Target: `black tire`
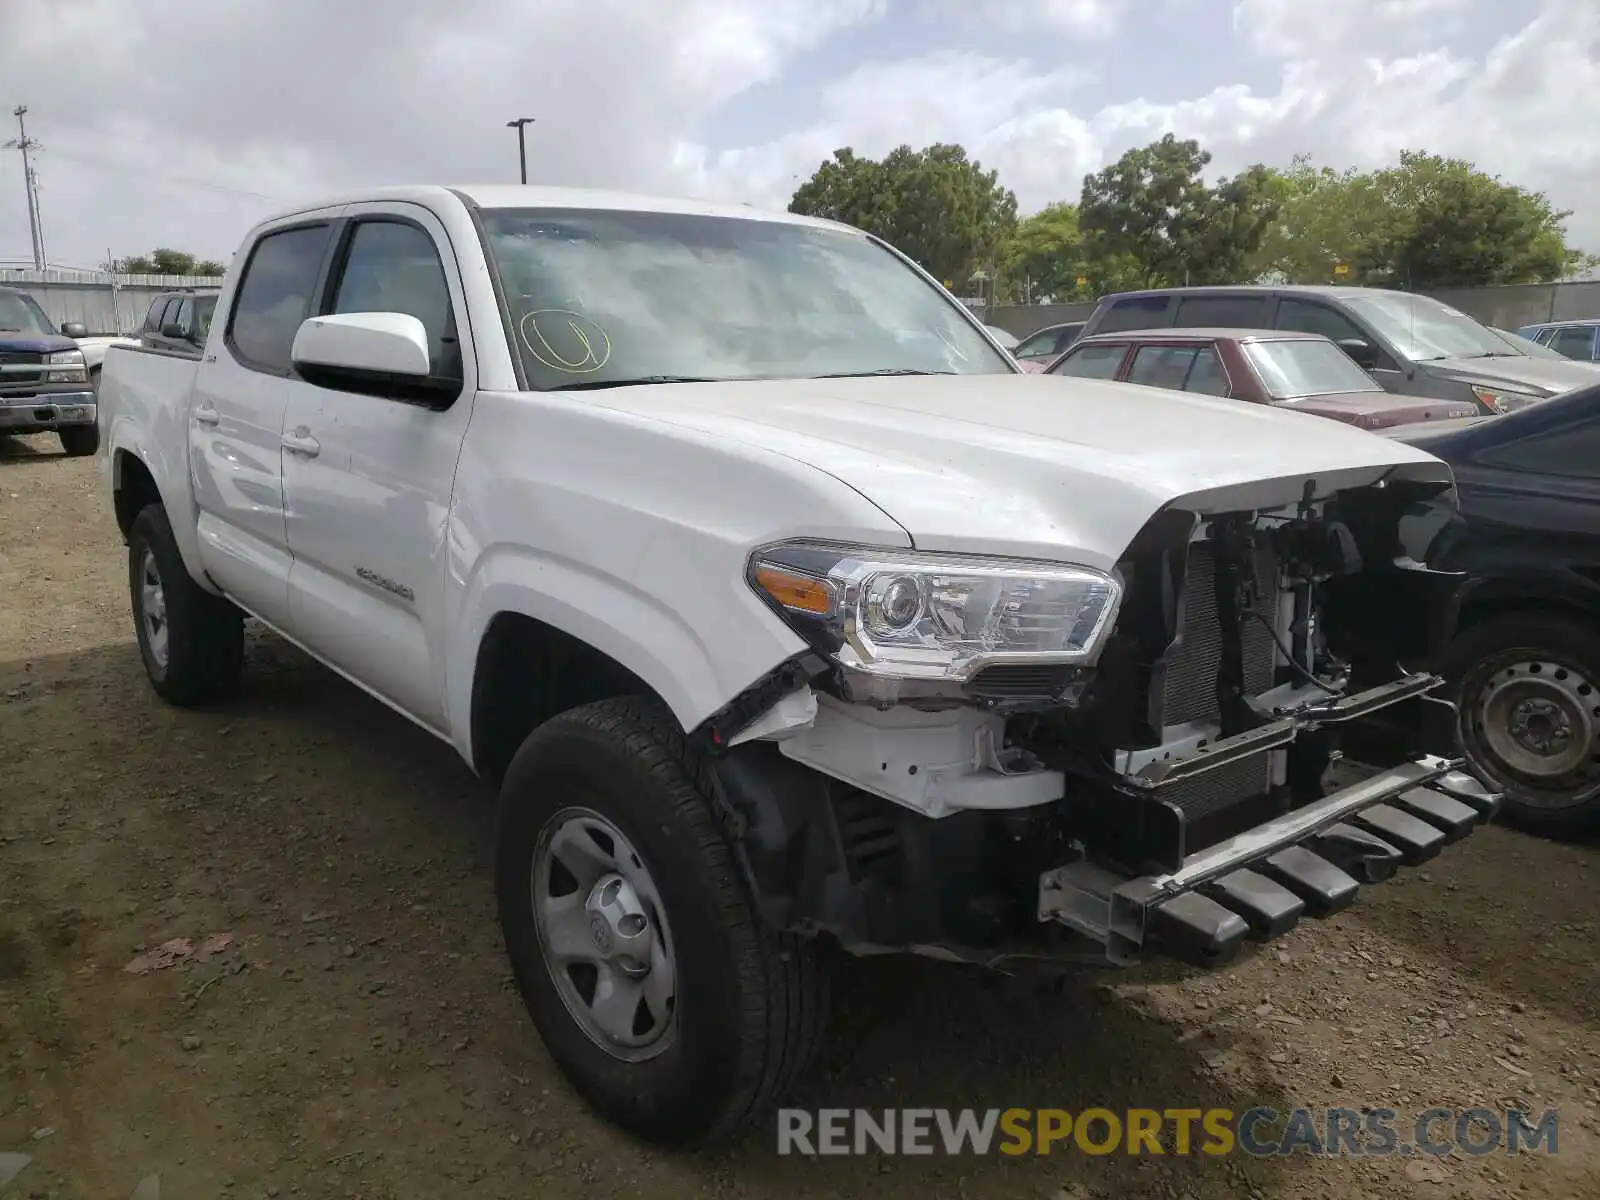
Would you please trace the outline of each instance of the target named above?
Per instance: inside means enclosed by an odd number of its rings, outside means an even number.
[[[1509,733],[1490,730],[1493,713],[1485,711],[1484,702],[1497,684],[1521,676],[1540,687],[1561,685],[1549,695],[1565,695],[1570,728],[1574,710],[1582,719],[1574,733],[1600,728],[1600,637],[1592,627],[1564,615],[1535,611],[1492,618],[1465,628],[1448,647],[1442,666],[1460,710],[1463,747],[1475,772],[1506,795],[1501,813],[1509,824],[1551,836],[1577,836],[1600,826],[1600,744],[1588,741],[1589,754],[1560,776],[1545,776],[1522,770],[1495,746],[1505,746]]]
[[[241,612],[227,601],[201,588],[190,575],[181,557],[165,509],[157,503],[141,509],[131,526],[127,542],[130,597],[139,649],[153,688],[165,701],[181,707],[194,707],[227,699],[237,691],[243,664],[243,621]],[[145,610],[147,556],[155,566],[165,613],[165,654],[158,653],[156,636]]]
[[[62,426],[56,430],[65,453],[72,457],[90,456],[96,453],[99,447],[99,430],[97,425],[84,425]]]
[[[563,713],[531,733],[514,757],[503,781],[497,821],[496,886],[502,928],[521,995],[544,1043],[572,1085],[600,1115],[646,1140],[679,1147],[701,1147],[733,1139],[786,1093],[814,1052],[826,1019],[829,982],[823,950],[808,939],[773,932],[761,922],[713,811],[709,764],[690,746],[673,717],[652,700],[636,697],[592,703]],[[674,1036],[656,1058],[623,1063],[595,1041],[570,1011],[542,948],[533,906],[533,858],[542,833],[578,803],[599,814],[635,847],[661,898],[675,966]]]

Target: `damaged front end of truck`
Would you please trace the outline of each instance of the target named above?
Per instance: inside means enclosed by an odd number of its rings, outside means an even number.
[[[713,754],[720,814],[766,919],[779,929],[834,936],[851,953],[908,951],[991,965],[1016,957],[1128,964],[1153,951],[1205,966],[1226,962],[1244,945],[1346,907],[1361,889],[1433,856],[1492,817],[1500,799],[1462,769],[1454,706],[1435,696],[1442,680],[1413,666],[1427,661],[1428,620],[1457,582],[1420,564],[1407,524],[1451,501],[1449,476],[1394,469],[1363,482],[1298,480],[1298,501],[1257,507],[1182,496],[1151,515],[1110,570],[793,541],[761,548],[751,557],[749,583],[812,648],[756,683],[698,731]]]

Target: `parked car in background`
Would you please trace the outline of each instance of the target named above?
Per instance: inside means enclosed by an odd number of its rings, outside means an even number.
[[[1024,369],[1032,373],[1039,372],[1059,355],[1072,345],[1083,329],[1085,322],[1079,321],[1054,325],[1034,332],[1022,340],[1012,352]]]
[[[1517,332],[1521,335],[1565,358],[1582,363],[1600,363],[1600,319],[1577,320],[1543,323],[1521,327]]]
[[[16,288],[0,287],[0,434],[56,433],[66,454],[73,456],[93,455],[98,446],[97,406],[84,351],[72,339],[72,333],[84,333],[82,326],[69,324],[59,331],[31,294]]]
[[[1014,353],[1015,349],[1019,343],[1019,339],[1015,335],[1004,329],[993,325],[984,325],[985,329],[995,340],[999,345],[1010,353]]]
[[[1514,348],[1532,358],[1550,360],[1565,360],[1565,356],[1558,353],[1543,345],[1520,334],[1497,327],[1489,326],[1490,330],[1510,344]]]
[[[1458,703],[1465,751],[1481,776],[1507,792],[1506,816],[1530,828],[1560,834],[1577,833],[1600,824],[1600,389],[1600,384],[1508,416],[1396,430],[1390,434],[1446,461],[1454,472],[1460,512],[1414,523],[1432,534],[1423,556],[1431,568],[1465,573],[1459,590],[1436,620],[1436,660]]]
[[[1422,421],[1475,415],[1478,407],[1468,402],[1390,395],[1325,336],[1299,332],[1215,329],[1167,329],[1084,336],[1044,370],[1051,375],[1106,379],[1274,405],[1371,429]]]
[[[187,288],[158,294],[152,301],[140,330],[139,343],[148,348],[192,352],[204,343],[219,293],[217,289],[199,289]]]
[[[1109,295],[1101,299],[1085,326],[1083,335],[1134,329],[1190,327],[1292,330],[1320,334],[1337,344],[1386,390],[1397,394],[1474,402],[1486,413],[1509,412],[1594,381],[1588,368],[1530,357],[1469,316],[1428,296],[1374,288],[1314,286],[1243,285],[1165,289]]]

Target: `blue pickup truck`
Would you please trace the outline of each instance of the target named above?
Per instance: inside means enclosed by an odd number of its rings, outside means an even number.
[[[83,328],[70,322],[59,330],[29,293],[0,285],[0,435],[56,432],[68,456],[93,455],[98,448],[97,404],[84,352],[72,338],[85,335]]]

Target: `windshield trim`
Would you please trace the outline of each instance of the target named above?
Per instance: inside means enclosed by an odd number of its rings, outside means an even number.
[[[559,393],[570,389],[564,386],[539,386],[529,376],[519,348],[501,268],[486,221],[491,215],[535,218],[557,214],[613,214],[648,216],[658,211],[650,208],[588,208],[565,205],[483,206],[463,191],[451,188],[452,193],[462,202],[474,227],[487,270],[518,391],[533,393]],[[800,225],[842,237],[854,235],[886,252],[911,269],[945,306],[955,309],[980,338],[1003,371],[977,372],[983,374],[1027,374],[1009,352],[992,336],[975,314],[917,262],[880,237],[852,226],[835,227],[777,220],[755,208],[750,214],[718,214],[714,219]],[[771,376],[773,380],[802,379],[806,376]],[[725,383],[754,381],[729,378]]]

